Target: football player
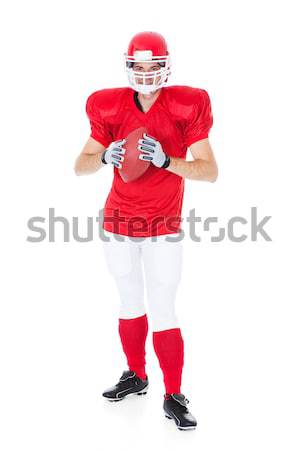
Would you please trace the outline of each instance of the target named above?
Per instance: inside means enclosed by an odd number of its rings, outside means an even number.
[[[170,56],[164,37],[157,32],[140,32],[133,37],[124,56],[124,64],[130,86],[97,90],[87,98],[86,111],[91,127],[90,136],[75,163],[75,171],[77,175],[93,173],[106,166],[113,165],[113,179],[111,188],[105,203],[102,227],[109,240],[102,242],[109,272],[114,277],[120,297],[120,308],[118,320],[118,329],[122,346],[128,365],[117,383],[103,392],[103,396],[112,401],[119,401],[130,395],[141,395],[147,392],[149,381],[145,366],[145,344],[148,331],[148,315],[152,326],[152,342],[162,371],[165,390],[163,401],[163,409],[166,417],[173,420],[178,428],[183,430],[194,429],[198,423],[187,407],[189,401],[181,391],[181,382],[184,359],[184,342],[175,308],[176,293],[181,276],[183,249],[181,234],[181,214],[185,179],[213,182],[217,179],[218,169],[208,137],[213,121],[210,97],[205,89],[180,85],[166,86],[171,72]],[[126,137],[131,131],[144,126],[147,131],[137,143],[137,151],[141,160],[150,161],[150,166],[140,177],[128,183],[124,182],[119,172],[126,157]],[[144,285],[145,283],[149,312],[144,306]],[[185,161],[188,148],[194,160]]]

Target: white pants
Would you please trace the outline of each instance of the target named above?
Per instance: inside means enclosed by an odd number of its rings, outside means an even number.
[[[144,301],[144,278],[145,280],[150,319],[153,331],[158,331],[179,327],[178,321],[175,311],[175,303],[177,288],[181,278],[183,249],[182,240],[172,241],[165,238],[178,238],[179,234],[162,235],[158,236],[153,241],[151,237],[141,238],[135,238],[112,233],[105,230],[104,234],[110,241],[102,241],[105,256],[109,271],[116,281],[120,298],[119,318],[128,319],[138,317],[146,313]]]

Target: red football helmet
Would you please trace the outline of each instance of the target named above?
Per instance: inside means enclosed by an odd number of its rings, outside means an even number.
[[[130,85],[132,86],[134,90],[147,94],[155,91],[166,85],[166,83],[170,74],[170,58],[166,42],[163,36],[155,32],[140,32],[132,38],[129,44],[127,53],[124,54],[125,58],[125,67]],[[137,62],[144,63],[157,63],[161,68],[157,70],[149,72],[135,71],[132,66]]]

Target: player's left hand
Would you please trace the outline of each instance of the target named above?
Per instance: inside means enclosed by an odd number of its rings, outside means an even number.
[[[142,152],[139,156],[139,160],[150,161],[157,167],[161,168],[165,168],[169,166],[170,162],[170,156],[166,155],[159,141],[154,138],[146,133],[143,134],[143,139],[139,139],[137,149]]]

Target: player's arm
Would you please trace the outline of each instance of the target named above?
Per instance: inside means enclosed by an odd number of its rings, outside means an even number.
[[[85,175],[93,173],[97,171],[106,164],[101,161],[101,157],[105,150],[105,147],[101,143],[90,137],[84,146],[81,152],[77,158],[75,163],[74,170],[77,175]]]
[[[178,175],[188,179],[215,182],[218,175],[218,167],[208,138],[192,143],[189,148],[194,160],[192,161],[187,161],[180,158],[170,157],[170,164],[166,169]]]
[[[104,165],[111,164],[120,169],[122,168],[122,164],[124,160],[126,149],[122,146],[126,143],[126,139],[122,139],[115,141],[111,142],[109,146],[106,148],[98,141],[91,137],[90,137],[76,161],[74,169],[77,175],[81,175],[90,174],[95,172],[100,169]]]
[[[90,122],[91,128],[91,133],[89,138],[75,162],[74,170],[77,175],[84,175],[94,173],[105,165],[110,164],[121,170],[126,150],[123,146],[127,139],[121,139],[111,142],[111,133],[109,127],[102,116],[103,102],[103,95],[107,90],[103,90],[101,91],[96,91],[89,96],[86,103],[86,112]],[[107,147],[103,146],[107,143]]]
[[[216,181],[218,173],[217,165],[208,138],[197,141],[190,145],[190,150],[194,160],[192,161],[187,161],[183,159],[168,156],[164,151],[159,141],[145,133],[144,133],[143,138],[138,140],[138,149],[141,153],[138,158],[145,161],[151,161],[155,166],[172,172],[182,177],[194,180],[199,180],[212,182]]]

